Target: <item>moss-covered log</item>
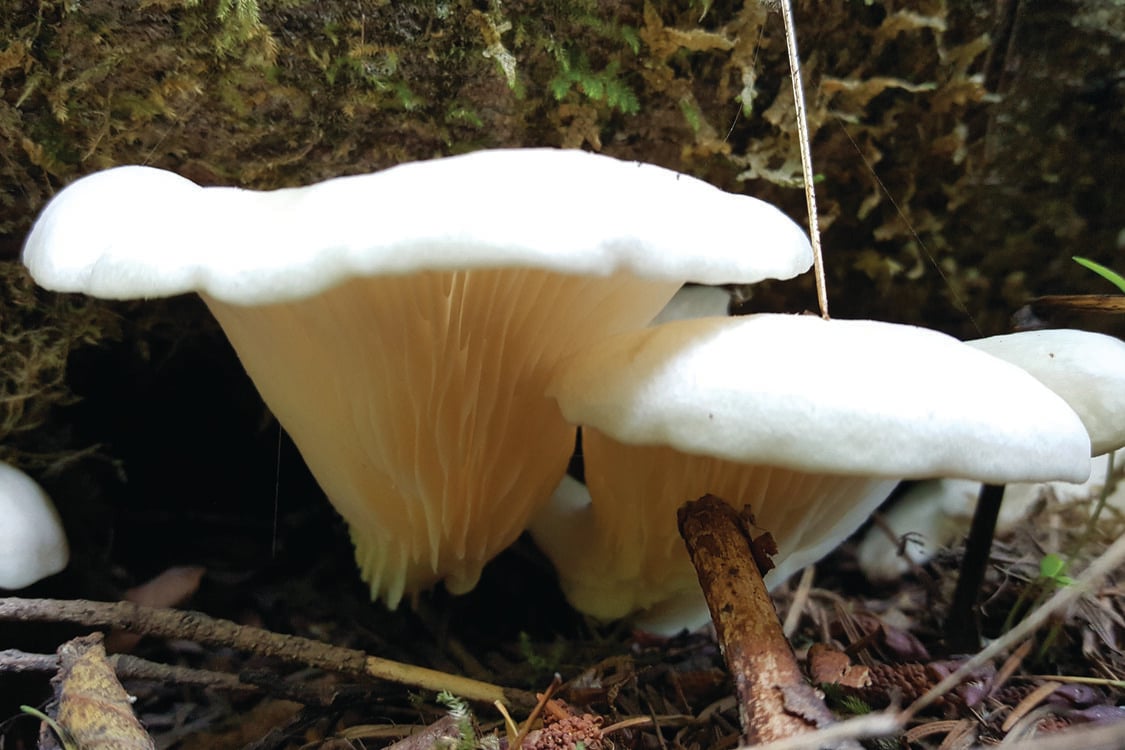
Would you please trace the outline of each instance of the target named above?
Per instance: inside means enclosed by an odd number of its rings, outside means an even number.
[[[542,145],[580,147],[663,164],[778,203],[801,221],[804,211],[781,24],[758,0],[657,2],[489,0],[349,3],[327,0],[4,1],[0,21],[0,262],[10,294],[2,310],[4,397],[29,393],[62,398],[57,365],[73,343],[117,328],[110,317],[98,323],[86,304],[61,303],[31,291],[15,259],[37,209],[62,185],[85,173],[125,162],[169,168],[202,183],[270,188],[381,168],[398,162],[488,147]],[[945,0],[831,0],[797,3],[834,314],[928,324],[964,336],[1002,332],[1010,313],[1031,294],[1109,290],[1069,259],[1078,252],[1120,269],[1125,178],[1125,87],[1118,62],[1125,57],[1125,6],[1115,0],[961,3]],[[814,307],[810,279],[756,287],[747,309],[797,310]],[[11,369],[36,354],[25,347],[11,364],[15,341],[50,353],[40,383]]]

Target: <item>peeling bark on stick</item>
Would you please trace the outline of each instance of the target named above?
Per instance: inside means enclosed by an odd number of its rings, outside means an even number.
[[[724,501],[711,494],[682,506],[678,515],[679,526],[710,609],[722,651],[735,684],[743,730],[743,743],[749,745],[774,741],[814,730],[832,722],[832,716],[815,690],[808,684],[782,631],[781,623],[764,584],[752,541],[747,532],[748,520]]]

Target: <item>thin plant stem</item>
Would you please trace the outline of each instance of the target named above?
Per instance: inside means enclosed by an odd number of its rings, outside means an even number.
[[[803,88],[793,13],[790,0],[775,0],[783,18],[788,56],[790,65],[803,177],[808,215],[810,239],[813,253],[814,273],[819,310],[822,318],[829,319],[827,294],[815,194],[814,179],[806,105]]]
[[[1103,485],[1095,506],[1080,537],[1076,542],[1068,557],[1073,558],[1087,544],[1094,534],[1101,515],[1107,503],[1107,499],[1110,492],[1115,468],[1114,463],[1115,451],[1110,451],[1107,456],[1106,471]]]

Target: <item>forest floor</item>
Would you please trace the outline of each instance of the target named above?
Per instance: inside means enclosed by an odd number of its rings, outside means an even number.
[[[600,626],[577,615],[566,604],[546,563],[525,539],[490,565],[478,589],[463,597],[436,592],[394,612],[370,604],[356,575],[344,531],[326,507],[312,506],[280,516],[275,533],[275,553],[268,563],[247,566],[228,529],[202,566],[164,576],[131,598],[154,602],[183,599],[181,606],[248,625],[306,637],[519,690],[544,692],[557,673],[563,680],[549,709],[576,712],[588,733],[579,737],[587,750],[605,746],[667,750],[719,750],[739,745],[739,712],[732,685],[711,628],[665,640],[634,632],[624,625]],[[124,681],[137,713],[160,748],[376,748],[400,741],[421,750],[404,737],[451,714],[451,706],[436,701],[432,692],[353,678],[181,639],[129,638],[114,632],[109,646],[155,662],[242,676],[259,688],[232,692],[188,686],[175,678]],[[943,648],[943,625],[961,551],[945,550],[930,563],[889,586],[873,587],[859,571],[851,542],[774,593],[775,603],[801,663],[835,685],[820,686],[840,718],[910,704],[966,659]],[[910,720],[895,737],[865,741],[866,747],[954,748],[998,744],[1017,747],[1024,738],[1123,721],[1121,676],[1125,675],[1125,587],[1112,574],[1037,631],[973,671],[970,677]],[[1016,534],[996,543],[982,601],[982,628],[987,640],[1000,636],[1009,615],[1067,585],[1069,578],[1042,579],[1039,564],[1047,552],[1067,550],[1086,521],[1089,505],[1043,506]],[[476,735],[457,747],[506,745],[503,717],[490,705],[473,705]],[[1110,514],[1098,538],[1085,542],[1070,573],[1076,575],[1118,535],[1123,519]],[[4,723],[5,748],[27,747],[35,722],[25,717]],[[43,699],[46,676],[8,683],[23,704]],[[58,642],[89,628],[35,626],[40,643]],[[555,750],[557,740],[538,733],[522,743],[526,749]]]

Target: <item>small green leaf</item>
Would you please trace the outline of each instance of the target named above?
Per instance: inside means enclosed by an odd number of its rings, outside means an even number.
[[[1045,579],[1056,580],[1064,576],[1068,563],[1056,554],[1052,553],[1044,556],[1040,563],[1040,576]]]
[[[1073,260],[1084,267],[1094,272],[1116,286],[1123,293],[1125,293],[1125,277],[1118,273],[1096,262],[1086,258],[1078,256],[1073,256]]]
[[[627,25],[623,25],[620,30],[621,37],[634,54],[639,54],[640,48],[640,39],[636,29]]]
[[[560,75],[553,78],[548,84],[549,90],[556,100],[561,100],[566,97],[572,86],[572,80],[565,76]]]

